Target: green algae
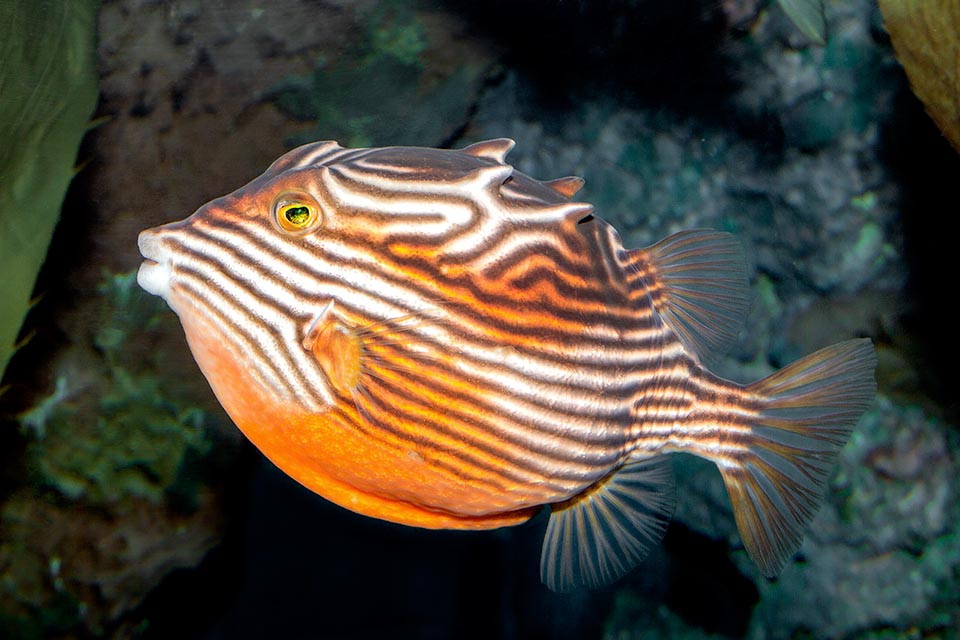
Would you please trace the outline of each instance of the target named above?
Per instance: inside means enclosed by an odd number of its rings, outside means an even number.
[[[872,212],[877,208],[878,202],[878,197],[875,191],[867,191],[859,195],[853,197],[850,201],[850,206],[856,210],[864,212]]]
[[[821,149],[837,142],[840,137],[851,132],[862,134],[876,121],[880,110],[876,98],[881,87],[889,85],[891,67],[876,48],[866,45],[849,34],[838,34],[825,45],[819,71],[822,77],[845,78],[844,82],[829,89],[825,88],[800,98],[783,116],[787,139],[791,144],[806,150]]]
[[[368,56],[393,58],[406,65],[422,66],[421,57],[428,46],[426,31],[409,6],[403,3],[395,2],[381,2],[368,20],[368,33],[369,51]]]
[[[14,351],[17,334],[30,307],[35,278],[44,260],[67,188],[75,173],[74,165],[80,141],[86,129],[98,95],[94,55],[94,35],[98,2],[54,0],[38,1],[14,0],[0,4],[0,176],[0,296],[0,377]]]
[[[58,591],[43,606],[31,607],[30,615],[18,616],[0,611],[0,636],[6,640],[40,640],[53,637],[58,637],[76,626],[83,618],[83,605],[75,598],[65,591]]]
[[[439,72],[428,55],[428,50],[433,46],[426,28],[417,16],[412,3],[398,0],[381,3],[362,20],[363,37],[360,43],[335,61],[319,60],[311,76],[286,78],[272,93],[273,103],[289,117],[316,123],[313,128],[292,140],[293,145],[319,139],[334,139],[348,147],[362,147],[407,144],[441,144],[465,120],[489,66],[485,61],[466,61],[450,73]]]
[[[203,428],[203,413],[198,409],[180,407],[163,394],[155,377],[148,375],[133,375],[121,367],[113,367],[110,373],[111,390],[98,401],[99,416],[92,428],[78,428],[79,412],[71,402],[59,403],[46,417],[43,437],[34,439],[30,448],[41,481],[69,499],[84,499],[90,502],[113,502],[129,497],[140,497],[157,503],[164,498],[165,491],[176,483],[181,464],[189,449],[207,449]]]
[[[54,489],[65,498],[95,503],[114,502],[128,498],[142,498],[158,504],[170,490],[179,489],[180,473],[185,460],[192,455],[205,453],[210,445],[205,435],[203,411],[178,399],[165,390],[161,378],[149,369],[138,370],[137,363],[129,362],[126,347],[131,337],[157,323],[163,305],[137,288],[135,272],[106,277],[100,289],[104,321],[93,339],[105,362],[99,378],[83,379],[60,374],[53,392],[19,417],[21,428],[31,437],[28,451],[34,473],[40,483]]]

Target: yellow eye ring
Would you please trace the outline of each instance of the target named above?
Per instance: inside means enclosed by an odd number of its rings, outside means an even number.
[[[277,199],[274,204],[274,220],[279,229],[288,234],[299,235],[313,230],[319,226],[322,221],[322,217],[319,206],[314,198],[306,194],[287,194]]]

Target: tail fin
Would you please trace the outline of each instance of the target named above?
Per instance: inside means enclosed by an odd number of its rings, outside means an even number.
[[[874,399],[876,355],[869,339],[847,341],[820,350],[745,388],[745,392],[760,408],[750,427],[750,441],[735,461],[721,465],[721,472],[732,502],[737,526],[748,553],[767,577],[776,576],[800,545],[804,532],[822,502],[825,484],[839,450],[846,442],[853,427]]]

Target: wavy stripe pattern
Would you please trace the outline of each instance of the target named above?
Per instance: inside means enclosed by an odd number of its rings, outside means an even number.
[[[397,451],[424,450],[437,470],[455,479],[486,483],[492,488],[527,485],[526,503],[563,500],[603,477],[635,451],[650,455],[662,449],[693,400],[693,361],[656,312],[642,276],[647,270],[638,256],[626,253],[614,228],[592,216],[592,206],[570,201],[561,191],[513,170],[493,155],[416,148],[348,150],[331,143],[314,143],[288,153],[248,186],[201,209],[193,218],[158,229],[174,267],[170,295],[224,330],[226,344],[276,403],[295,403],[305,411],[320,413]],[[362,368],[355,389],[337,389],[309,349],[303,348],[307,329],[331,300],[341,323],[354,329],[362,344]],[[320,204],[325,221],[318,231],[298,238],[281,234],[270,219],[273,197],[285,191],[310,193]]]

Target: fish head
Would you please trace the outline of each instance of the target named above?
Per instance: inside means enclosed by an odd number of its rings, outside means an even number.
[[[323,226],[328,214],[321,205],[309,172],[302,171],[295,175],[261,176],[233,193],[208,202],[187,218],[142,231],[138,237],[138,247],[144,259],[138,272],[138,282],[143,289],[164,299],[177,315],[196,312],[197,307],[208,301],[197,296],[208,287],[230,287],[229,276],[247,280],[255,269],[289,284],[296,279],[294,271],[284,268],[285,255],[274,252],[285,246],[291,250],[309,250],[310,240],[307,236],[317,233]]]
[[[330,301],[339,296],[337,280],[329,276],[351,259],[330,243],[330,223],[335,217],[321,186],[323,166],[288,168],[279,165],[234,192],[207,203],[185,219],[142,231],[137,242],[144,260],[138,271],[138,282],[145,291],[161,297],[178,316],[195,359],[227,411],[238,423],[244,413],[262,413],[270,407],[284,406],[297,411],[322,411],[331,400],[332,387],[314,353],[320,348],[308,349],[302,344],[322,313],[330,314]],[[250,407],[250,398],[260,398],[261,406]]]
[[[274,162],[265,173],[233,193],[209,202],[186,219],[141,232],[138,245],[145,259],[137,280],[146,291],[162,297],[179,317],[193,355],[229,412],[224,396],[246,386],[245,396],[263,394],[262,387],[275,403],[289,403],[312,411],[328,406],[340,392],[354,388],[358,364],[343,361],[343,353],[367,353],[358,347],[357,335],[373,327],[378,336],[408,317],[418,322],[416,333],[404,327],[404,347],[418,337],[456,349],[455,309],[476,305],[465,282],[499,272],[505,257],[532,238],[549,238],[556,222],[573,225],[592,209],[567,199],[582,181],[567,178],[555,184],[541,183],[516,171],[502,159],[513,142],[499,139],[457,150],[404,147],[347,150],[332,142],[315,143],[292,150]],[[523,290],[504,287],[504,295],[524,296]]]

